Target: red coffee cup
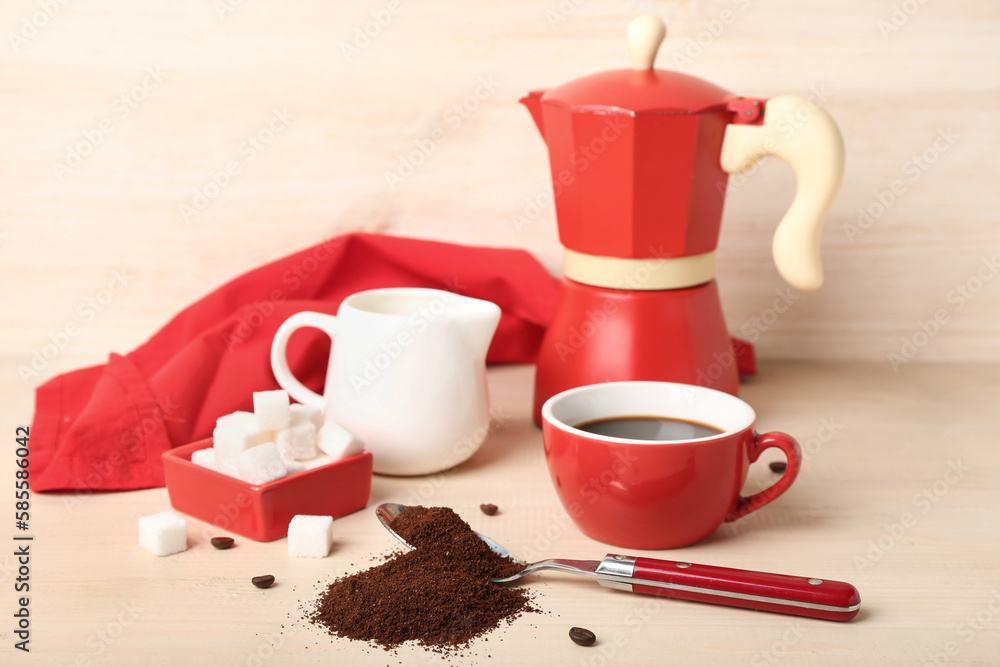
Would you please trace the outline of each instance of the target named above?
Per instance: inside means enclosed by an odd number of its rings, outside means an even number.
[[[795,439],[781,432],[756,433],[754,410],[742,400],[720,391],[686,384],[630,381],[588,385],[564,391],[548,399],[542,409],[544,448],[550,474],[562,504],[581,530],[592,538],[619,547],[654,550],[675,548],[693,544],[712,534],[722,523],[733,521],[772,502],[789,488],[799,472],[803,455]],[[645,417],[692,422],[714,427],[719,433],[700,438],[677,440],[648,440],[594,434],[575,427],[599,420],[621,419],[629,417]],[[740,493],[750,465],[771,446],[783,450],[788,464],[782,476],[771,487],[745,498]]]

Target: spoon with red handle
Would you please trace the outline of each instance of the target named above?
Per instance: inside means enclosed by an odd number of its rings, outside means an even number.
[[[602,560],[550,559],[528,564],[521,572],[505,578],[490,578],[493,583],[509,583],[541,570],[555,570],[590,577],[603,586],[631,592],[837,621],[846,621],[854,618],[860,610],[860,594],[853,585],[844,582],[641,557],[609,554]],[[406,506],[394,503],[383,503],[375,509],[381,523],[404,545],[413,548],[392,529],[392,522]],[[495,553],[523,563],[503,547],[484,535],[476,533]]]

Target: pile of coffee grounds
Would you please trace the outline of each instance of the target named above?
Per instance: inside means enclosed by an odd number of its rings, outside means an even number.
[[[470,640],[499,627],[502,621],[509,622],[524,612],[536,612],[525,590],[491,583],[487,578],[509,576],[522,570],[524,566],[494,553],[452,509],[440,507],[409,506],[393,521],[393,529],[416,549],[396,554],[383,563],[365,571],[336,580],[322,593],[308,619],[338,636],[368,642],[388,650],[410,640],[438,652],[465,648]]]

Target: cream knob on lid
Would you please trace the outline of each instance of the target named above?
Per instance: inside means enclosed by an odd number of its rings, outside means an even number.
[[[629,24],[626,37],[633,66],[637,70],[649,70],[653,68],[657,52],[666,35],[666,28],[664,22],[658,16],[646,14],[634,18]]]

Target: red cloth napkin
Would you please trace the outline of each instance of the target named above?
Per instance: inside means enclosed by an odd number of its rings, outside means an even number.
[[[238,410],[252,410],[252,392],[278,388],[269,365],[270,342],[281,322],[302,309],[335,314],[342,299],[355,292],[381,287],[400,286],[438,288],[493,301],[504,311],[488,355],[488,362],[532,362],[555,304],[558,284],[530,254],[521,250],[472,247],[436,242],[359,233],[337,237],[242,275],[181,312],[141,347],[124,356],[112,353],[106,365],[81,369],[54,378],[36,389],[36,410],[31,431],[30,479],[33,490],[128,490],[165,485],[160,458],[165,450],[210,436],[217,417]],[[309,330],[294,335],[287,352],[291,369],[311,390],[322,391],[330,343],[323,333]]]

